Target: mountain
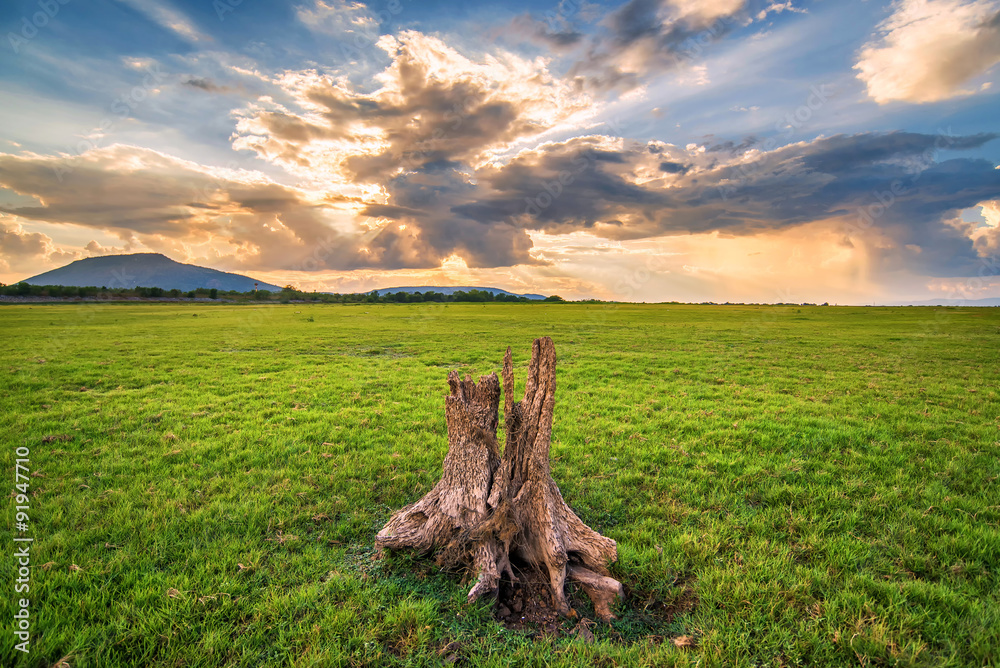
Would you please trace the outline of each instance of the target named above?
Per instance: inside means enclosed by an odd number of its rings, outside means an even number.
[[[157,253],[138,253],[123,255],[111,255],[77,260],[63,267],[25,279],[27,283],[37,285],[90,286],[114,288],[155,287],[188,291],[200,288],[215,288],[221,291],[236,290],[242,292],[255,290],[255,282],[260,290],[281,291],[280,287],[245,276],[188,264],[179,263]]]
[[[462,291],[467,292],[473,290],[485,291],[493,293],[495,295],[499,294],[523,297],[534,300],[540,300],[545,299],[545,295],[533,294],[519,294],[496,288],[488,287],[458,286],[422,286],[418,287],[400,287],[388,288],[376,290],[379,297],[389,293],[400,293],[398,292],[410,293],[419,292],[424,293],[430,291],[441,293],[447,295],[451,295],[458,291]]]

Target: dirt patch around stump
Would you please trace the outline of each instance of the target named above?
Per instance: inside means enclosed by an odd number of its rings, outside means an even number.
[[[698,606],[698,599],[690,583],[680,580],[666,593],[634,587],[625,582],[626,600],[615,609],[617,619],[608,624],[598,622],[590,601],[579,586],[571,583],[567,587],[568,599],[574,611],[568,616],[559,616],[554,607],[547,577],[539,571],[523,567],[516,570],[518,582],[513,583],[506,579],[501,580],[493,610],[495,619],[509,630],[523,633],[530,638],[551,638],[574,637],[588,643],[601,638],[618,643],[626,643],[646,639],[658,643],[682,636],[685,630],[676,618],[693,611]]]

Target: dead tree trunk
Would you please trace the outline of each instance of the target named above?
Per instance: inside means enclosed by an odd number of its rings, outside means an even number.
[[[496,373],[481,377],[478,384],[451,371],[448,377],[452,393],[445,399],[449,444],[441,479],[433,489],[419,501],[396,512],[376,537],[377,546],[392,549],[408,548],[435,554],[441,566],[470,565],[478,577],[468,596],[471,601],[496,590],[503,575],[516,582],[511,560],[523,562],[548,576],[554,608],[561,614],[572,614],[565,592],[566,578],[577,581],[592,600],[599,618],[612,620],[611,605],[623,597],[623,586],[608,575],[607,565],[617,559],[616,543],[588,527],[565,503],[550,473],[549,456],[555,393],[555,347],[550,337],[534,340],[527,384],[522,401],[513,402],[514,381],[510,347],[506,352],[503,370],[506,444],[501,456],[496,438],[500,389]]]

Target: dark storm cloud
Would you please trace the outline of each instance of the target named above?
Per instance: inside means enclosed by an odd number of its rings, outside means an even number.
[[[965,150],[978,147],[997,137],[997,133],[983,133],[966,136],[953,136],[931,135],[906,132],[893,132],[895,133],[865,135],[862,141],[856,136],[839,135],[823,141],[823,151],[818,151],[807,158],[806,166],[812,169],[825,172],[841,172],[858,164],[876,164],[882,161],[917,157],[928,151],[933,152],[941,148],[953,150]]]
[[[503,167],[478,172],[476,176],[484,185],[479,198],[453,207],[453,213],[481,221],[557,233],[585,230],[613,239],[631,239],[671,234],[718,232],[741,235],[773,231],[812,222],[837,219],[850,222],[852,234],[859,236],[875,231],[893,240],[899,260],[937,275],[967,275],[980,259],[967,231],[952,224],[960,210],[1000,197],[1000,171],[985,160],[957,159],[933,163],[935,151],[978,148],[997,135],[989,134],[956,137],[901,133],[834,136],[720,163],[717,156],[692,152],[684,169],[680,160],[661,161],[662,154],[637,146],[612,153],[592,138],[579,138],[523,154]],[[855,218],[876,203],[877,221],[854,226]],[[654,170],[663,176],[637,182],[636,175]]]
[[[468,215],[462,211],[462,204],[474,201],[479,195],[478,187],[469,182],[465,175],[455,170],[437,170],[433,172],[406,173],[391,180],[385,186],[395,206],[369,205],[368,210],[419,231],[420,253],[438,263],[452,254],[460,255],[470,267],[497,267],[540,263],[529,254],[533,243],[525,230],[511,225],[497,224]]]

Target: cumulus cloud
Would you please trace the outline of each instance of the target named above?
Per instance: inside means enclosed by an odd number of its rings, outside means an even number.
[[[977,226],[966,225],[970,228],[970,235],[981,255],[993,257],[993,265],[997,265],[997,258],[1000,254],[1000,199],[980,202],[980,213],[985,222],[981,225]]]
[[[359,206],[359,214],[393,220],[383,233],[394,235],[378,248],[364,247],[370,261],[381,266],[390,261],[428,266],[456,252],[472,267],[504,266],[537,262],[530,254],[531,242],[525,231],[507,226],[485,227],[459,214],[453,205],[476,196],[477,188],[472,175],[481,165],[499,161],[521,143],[531,143],[547,132],[574,127],[594,115],[593,100],[549,73],[542,59],[531,60],[504,53],[471,60],[434,37],[406,31],[397,37],[381,37],[379,45],[391,58],[391,64],[375,78],[381,87],[373,92],[359,90],[343,79],[310,72],[289,73],[279,82],[292,104],[282,105],[269,100],[247,108],[238,122],[234,147],[254,150],[258,156]]]
[[[55,266],[77,259],[78,255],[57,247],[50,237],[42,233],[26,231],[12,216],[0,213],[0,273],[22,272],[26,276],[43,272]]]
[[[893,14],[879,26],[880,34],[863,49],[855,66],[858,78],[865,82],[869,96],[879,104],[895,101],[918,103],[934,102],[976,92],[965,86],[970,80],[987,72],[1000,61],[1000,3],[996,0],[898,0],[894,5]]]
[[[90,240],[83,249],[92,257],[121,254],[132,252],[135,249],[131,243],[127,243],[120,247],[115,246],[107,247],[102,245],[95,240]]]
[[[992,200],[994,201],[982,202],[981,205],[981,214],[989,227],[1000,229],[1000,200]]]
[[[300,176],[349,183],[384,181],[403,172],[458,161],[474,163],[507,149],[513,142],[526,140],[570,121],[574,115],[585,117],[593,114],[591,98],[573,92],[568,84],[550,75],[543,60],[528,60],[507,53],[475,61],[460,54],[439,39],[408,30],[397,37],[382,36],[378,45],[392,57],[392,63],[374,78],[382,87],[371,93],[358,90],[345,80],[308,71],[286,74],[278,83],[298,108],[288,108],[269,99],[245,109],[238,123],[234,147],[256,151],[259,156]]]

